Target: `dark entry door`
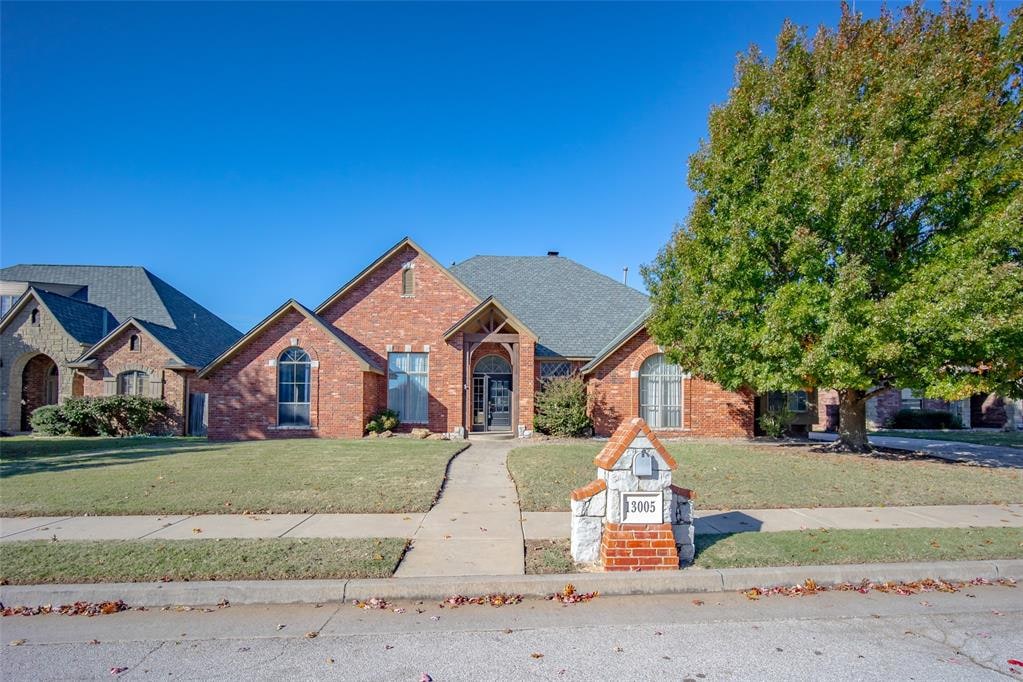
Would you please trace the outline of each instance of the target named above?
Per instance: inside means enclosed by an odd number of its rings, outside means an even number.
[[[473,431],[500,431],[511,430],[511,420],[512,380],[511,375],[494,375],[485,374],[473,376]]]
[[[511,376],[489,376],[488,397],[488,430],[507,430],[511,428]]]

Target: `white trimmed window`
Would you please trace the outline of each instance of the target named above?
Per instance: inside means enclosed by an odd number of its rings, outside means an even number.
[[[388,353],[388,409],[395,411],[403,423],[416,424],[428,424],[429,380],[428,371],[429,353],[399,352]]]
[[[922,393],[913,389],[901,389],[901,409],[920,410],[922,407]]]
[[[142,371],[135,370],[120,373],[117,378],[117,393],[120,395],[145,395],[148,378],[148,374]]]
[[[640,368],[640,415],[651,428],[682,428],[683,372],[679,366],[668,362],[664,354],[656,354],[646,359]]]
[[[311,361],[309,355],[301,348],[294,346],[284,351],[278,360],[278,426],[305,427],[310,426],[310,405]]]

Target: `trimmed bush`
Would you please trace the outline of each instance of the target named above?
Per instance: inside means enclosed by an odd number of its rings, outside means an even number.
[[[782,409],[765,412],[758,419],[759,424],[765,435],[772,438],[782,438],[788,430],[794,420],[796,415],[786,405]]]
[[[95,398],[74,397],[66,399],[64,404],[42,407],[32,412],[31,423],[34,431],[43,435],[95,436],[124,436],[167,433],[169,429],[168,416],[169,406],[161,400],[142,396],[115,395]]]
[[[959,429],[963,428],[959,418],[947,411],[927,409],[915,410],[901,409],[891,418],[888,428],[899,429]]]
[[[379,412],[371,418],[366,427],[366,431],[372,433],[381,433],[385,431],[392,431],[396,429],[400,423],[397,413],[390,409]]]
[[[584,435],[591,429],[592,423],[587,413],[587,399],[585,386],[583,380],[577,376],[551,378],[545,381],[542,390],[535,396],[535,414],[533,422],[535,430],[544,434],[567,437]]]
[[[62,414],[58,405],[46,405],[38,408],[33,411],[30,418],[31,427],[34,432],[41,435],[52,436],[61,436],[69,434],[69,426]]]

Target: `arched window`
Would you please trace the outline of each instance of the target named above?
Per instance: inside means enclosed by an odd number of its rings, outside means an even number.
[[[278,426],[310,426],[310,385],[311,363],[309,355],[302,348],[292,347],[284,351],[278,361]]]
[[[415,279],[414,270],[411,264],[409,264],[403,268],[402,275],[402,296],[415,296]]]
[[[38,309],[34,308],[30,314],[30,323],[34,325],[39,324],[40,314]]]
[[[148,378],[148,374],[143,371],[134,370],[120,373],[117,378],[117,393],[121,395],[145,395]]]
[[[683,372],[679,366],[668,362],[663,354],[656,354],[646,359],[640,369],[640,415],[651,428],[682,428],[682,386]]]
[[[478,361],[475,367],[474,374],[486,374],[491,375],[512,374],[511,367],[507,360],[497,355],[488,355]]]
[[[129,339],[129,350],[135,352],[140,351],[141,341],[139,334],[132,334]]]

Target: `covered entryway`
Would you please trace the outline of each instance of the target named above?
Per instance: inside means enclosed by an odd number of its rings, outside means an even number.
[[[55,362],[48,356],[40,354],[33,357],[26,363],[22,372],[21,413],[20,428],[24,431],[30,430],[30,418],[33,411],[41,406],[57,404],[59,400],[59,371]]]
[[[512,427],[512,398],[514,394],[514,385],[512,368],[509,362],[499,355],[492,354],[482,357],[474,366],[472,378],[472,430],[479,432],[510,431]]]
[[[534,345],[538,338],[529,328],[492,297],[488,297],[445,332],[444,339],[449,342],[460,343],[464,362],[464,422],[464,428],[471,433],[501,432],[514,433],[520,424],[520,400],[530,411],[532,406]],[[527,344],[524,359],[523,342]]]

